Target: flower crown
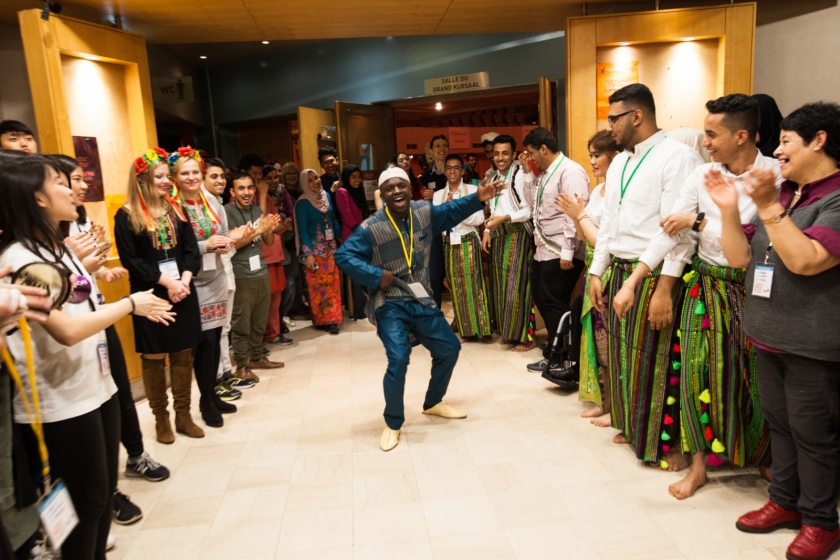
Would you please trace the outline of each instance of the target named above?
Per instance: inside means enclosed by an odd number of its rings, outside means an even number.
[[[197,160],[201,167],[202,172],[206,172],[203,160],[199,152],[189,147],[183,147],[176,149],[178,150],[168,155],[168,162],[174,165],[179,159],[184,158],[191,157]]]
[[[148,171],[150,167],[154,167],[158,164],[167,162],[168,155],[166,151],[159,147],[155,147],[146,151],[143,155],[137,158],[134,163],[135,174],[139,175]]]

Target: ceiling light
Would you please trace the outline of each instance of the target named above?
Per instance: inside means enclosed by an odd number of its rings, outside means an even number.
[[[203,55],[202,56],[201,54],[200,59],[207,59],[207,56]]]
[[[261,42],[263,43],[261,44],[269,44],[269,41],[265,40]]]
[[[619,43],[619,46],[628,46],[632,43],[626,42],[621,42],[623,43]]]
[[[435,109],[438,110],[442,110],[442,105],[439,101],[437,104],[436,102]]]
[[[101,60],[101,57],[96,56],[92,55],[82,55],[82,57],[88,60],[93,61],[97,61]]]
[[[697,38],[693,37],[686,37],[688,38],[684,38],[683,41],[687,41],[686,42],[695,40]]]

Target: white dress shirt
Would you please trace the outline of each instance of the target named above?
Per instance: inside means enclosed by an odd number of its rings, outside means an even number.
[[[698,167],[703,164],[703,160],[696,152],[685,145],[667,138],[664,132],[660,130],[649,138],[638,144],[632,152],[627,150],[615,157],[606,175],[604,208],[590,273],[601,276],[610,264],[611,255],[623,259],[639,259],[660,229],[660,221],[669,214],[687,177]],[[624,174],[625,194],[622,203],[621,198],[622,173]]]
[[[558,152],[557,157],[547,170],[540,174],[539,179],[528,169],[524,176],[526,200],[533,209],[532,214],[536,223],[537,216],[547,238],[561,247],[559,254],[547,245],[537,232],[535,223],[535,261],[543,262],[559,258],[566,261],[572,261],[574,257],[583,260],[585,256],[585,244],[578,238],[573,220],[559,210],[555,199],[563,192],[573,196],[579,195],[588,203],[590,197],[589,178],[582,166]],[[541,202],[539,195],[542,188]]]
[[[456,226],[450,230],[454,232],[459,232],[463,235],[470,233],[474,233],[479,234],[479,227],[483,224],[484,218],[483,209],[473,214]],[[462,182],[460,187],[451,199],[456,200],[468,196],[477,192],[477,187],[473,185]],[[450,190],[448,183],[445,188],[436,191],[433,197],[432,204],[436,206],[446,203]]]
[[[514,163],[506,175],[497,170],[493,175],[491,181],[507,179],[508,188],[502,194],[487,201],[492,216],[510,216],[510,223],[520,223],[530,221],[532,213],[531,207],[525,197],[525,184],[524,175],[520,163]],[[515,204],[517,200],[514,196],[518,197],[519,210],[516,210]]]
[[[711,170],[720,171],[723,176],[733,179],[738,193],[738,204],[741,224],[749,223],[757,211],[755,204],[744,191],[743,182],[746,173],[736,176],[730,172],[725,164],[709,163],[699,167],[687,178],[679,196],[670,213],[684,212],[705,213],[706,225],[701,233],[685,229],[672,236],[667,234],[661,227],[640,260],[653,269],[665,258],[662,273],[671,276],[679,276],[683,269],[684,264],[690,263],[696,248],[700,259],[717,266],[729,267],[730,265],[724,254],[720,241],[722,228],[722,219],[720,208],[714,203],[705,187],[704,180],[706,173]],[[774,172],[777,190],[784,180],[781,175],[779,163],[776,159],[764,156],[756,148],[756,158],[752,168],[771,168]]]

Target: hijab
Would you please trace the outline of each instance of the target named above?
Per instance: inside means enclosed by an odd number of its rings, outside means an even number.
[[[350,187],[350,178],[353,173],[357,171],[361,173],[360,167],[350,164],[343,168],[341,176],[342,189],[346,190],[353,201],[360,210],[362,214],[362,218],[366,219],[370,214],[368,203],[363,184],[356,188]]]
[[[705,136],[703,132],[690,128],[680,127],[667,133],[667,137],[674,140],[682,143],[698,153],[705,163],[711,163],[711,157],[707,149],[702,144]]]
[[[301,190],[301,195],[297,202],[307,201],[317,210],[326,215],[329,208],[328,197],[323,187],[317,193],[312,191],[309,187],[309,181],[308,176],[310,172],[317,174],[313,169],[305,169],[300,173],[299,183]],[[300,256],[300,246],[299,227],[295,227],[295,238],[297,253]]]
[[[783,117],[773,97],[765,94],[756,94],[751,97],[758,102],[759,106],[760,121],[759,130],[759,140],[757,143],[757,147],[764,156],[773,157],[774,150],[779,146],[780,128],[780,124]]]

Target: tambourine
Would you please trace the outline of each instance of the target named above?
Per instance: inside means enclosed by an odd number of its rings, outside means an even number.
[[[35,262],[26,265],[14,272],[11,277],[13,284],[28,286],[44,289],[52,303],[50,310],[58,309],[66,303],[77,304],[89,300],[92,292],[92,286],[86,277],[82,275],[73,275],[69,269],[54,263],[44,262]]]

